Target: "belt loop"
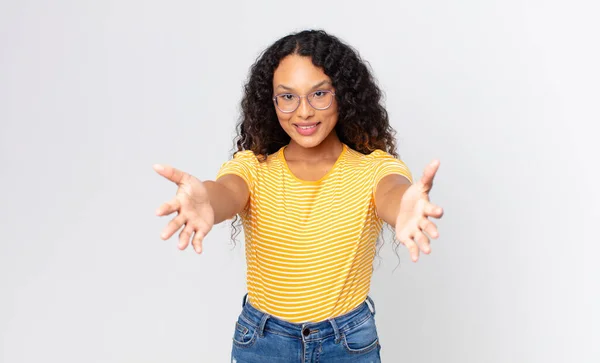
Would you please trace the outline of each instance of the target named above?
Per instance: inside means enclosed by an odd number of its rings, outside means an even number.
[[[258,333],[260,338],[263,338],[264,336],[264,331],[266,323],[270,315],[269,315],[265,313],[262,317],[258,328]]]
[[[337,344],[340,342],[341,338],[340,334],[339,329],[336,322],[334,318],[330,318],[332,319],[328,319],[334,331],[335,339],[335,344]]]
[[[246,305],[248,293],[247,293],[243,296],[242,303],[242,307],[244,307]]]
[[[375,305],[372,299],[368,296],[367,297],[368,304],[369,302],[372,308],[371,311],[373,316],[375,316],[375,311],[376,313],[375,306]]]

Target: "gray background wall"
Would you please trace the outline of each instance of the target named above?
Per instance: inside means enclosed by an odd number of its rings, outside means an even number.
[[[431,198],[446,209],[432,253],[413,265],[402,247],[400,267],[389,243],[382,248],[372,284],[384,362],[600,362],[597,266],[599,201],[597,185],[599,71],[597,2],[553,1],[286,2],[102,1],[61,1],[0,1],[0,362],[226,362],[229,358],[231,335],[245,289],[243,244],[231,247],[228,225],[217,225],[206,240],[204,255],[177,251],[175,239],[161,242],[158,234],[168,220],[155,217],[154,209],[173,195],[175,188],[152,171],[152,163],[170,163],[203,179],[211,179],[229,155],[242,87],[249,67],[261,50],[285,34],[308,27],[324,28],[356,47],[371,65],[384,91],[393,126],[397,129],[401,155],[417,176],[430,159],[439,158],[442,163]]]

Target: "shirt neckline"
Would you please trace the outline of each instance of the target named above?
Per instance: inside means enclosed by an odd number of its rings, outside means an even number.
[[[335,170],[341,162],[347,151],[347,147],[346,144],[342,143],[342,150],[340,154],[335,162],[328,172],[319,179],[317,180],[307,180],[301,179],[294,174],[289,167],[284,155],[284,150],[288,145],[284,146],[278,151],[278,156],[282,163],[284,168],[291,177],[297,181],[304,184],[318,184],[322,182],[328,178]]]

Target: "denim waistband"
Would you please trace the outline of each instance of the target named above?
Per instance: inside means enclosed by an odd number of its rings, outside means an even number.
[[[363,323],[368,319],[375,315],[375,306],[371,298],[368,295],[365,301],[355,308],[347,313],[337,317],[318,322],[294,323],[283,320],[258,310],[247,301],[247,293],[243,300],[243,309],[240,318],[256,328],[260,337],[263,337],[265,331],[276,334],[292,337],[309,341],[323,339],[331,336],[335,336],[336,343],[340,341],[340,334],[350,329]]]

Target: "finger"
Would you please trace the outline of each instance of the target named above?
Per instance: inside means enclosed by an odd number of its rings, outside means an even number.
[[[190,239],[194,230],[194,229],[189,222],[182,230],[179,236],[179,242],[178,247],[180,250],[184,250],[189,245]]]
[[[426,254],[429,254],[431,251],[429,238],[422,232],[419,230],[417,230],[413,238],[416,243],[421,251]]]
[[[436,173],[440,165],[440,161],[436,159],[427,165],[424,171],[420,181],[424,192],[429,192],[433,185],[433,181]]]
[[[202,252],[202,243],[205,236],[205,233],[198,229],[195,232],[194,237],[192,243],[194,250],[199,254],[203,253]]]
[[[405,237],[401,239],[398,240],[408,249],[410,255],[413,262],[417,262],[419,255],[419,249],[415,241],[410,237]]]
[[[174,199],[161,205],[156,211],[156,215],[159,216],[163,216],[172,214],[172,213],[180,210],[181,206],[181,205],[179,201],[180,200]]]
[[[184,224],[186,219],[182,214],[179,214],[169,222],[161,234],[161,239],[165,240],[169,239],[176,231],[180,229],[183,224]]]
[[[175,183],[179,185],[185,177],[188,174],[184,172],[167,165],[155,164],[153,167],[155,171],[164,177]]]
[[[436,205],[429,202],[426,202],[423,207],[423,214],[427,217],[441,218],[443,215],[443,209],[440,207]]]
[[[196,252],[201,253],[202,249],[202,242],[205,237],[210,231],[212,228],[212,224],[210,224],[200,219],[197,223],[196,234],[192,243],[196,243],[196,237],[198,237],[199,241],[199,245],[194,244],[194,248],[196,249]]]
[[[419,223],[419,228],[424,232],[431,237],[435,239],[439,237],[439,233],[437,229],[437,226],[430,220],[426,218],[422,218]]]

